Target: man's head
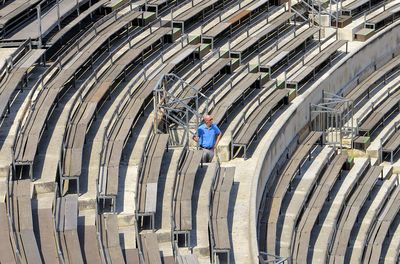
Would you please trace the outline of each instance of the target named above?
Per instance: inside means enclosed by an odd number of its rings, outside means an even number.
[[[213,120],[211,116],[209,115],[204,115],[203,118],[203,120],[207,127],[210,127],[212,124],[212,120]]]

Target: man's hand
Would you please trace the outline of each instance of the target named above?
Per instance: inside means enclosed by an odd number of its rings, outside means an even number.
[[[196,142],[198,142],[199,139],[198,136],[193,136],[193,138],[192,139]]]

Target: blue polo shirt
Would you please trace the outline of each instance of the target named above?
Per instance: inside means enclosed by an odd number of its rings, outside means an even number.
[[[205,124],[201,124],[198,129],[199,145],[202,147],[207,148],[211,148],[215,145],[216,141],[216,138],[221,132],[217,125],[213,124],[209,127],[208,128]]]

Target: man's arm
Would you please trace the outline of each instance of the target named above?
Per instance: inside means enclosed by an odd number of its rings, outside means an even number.
[[[222,135],[221,131],[217,136],[216,142],[213,148],[213,149],[217,149],[215,148],[217,147],[220,140],[222,136]]]
[[[195,135],[191,138],[196,142],[200,141],[199,140],[200,135],[201,137],[201,133],[200,126],[197,130],[197,135]]]

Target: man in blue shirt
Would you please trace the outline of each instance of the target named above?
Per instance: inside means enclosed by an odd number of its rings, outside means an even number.
[[[197,135],[192,138],[199,143],[200,148],[203,149],[203,153],[202,160],[203,162],[207,163],[212,161],[214,155],[214,151],[218,144],[221,138],[222,134],[219,128],[212,122],[213,120],[210,115],[204,115],[203,119],[204,123],[198,127]]]

